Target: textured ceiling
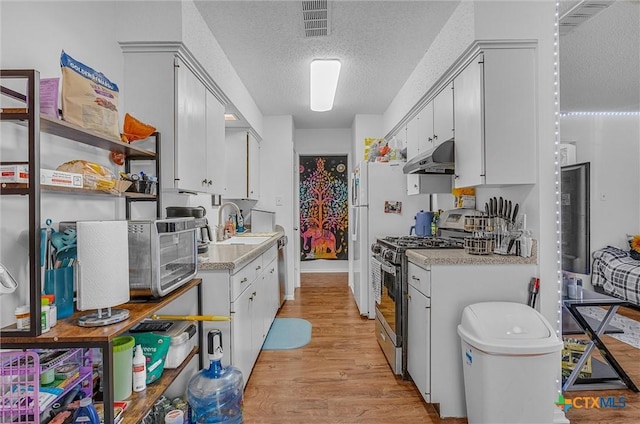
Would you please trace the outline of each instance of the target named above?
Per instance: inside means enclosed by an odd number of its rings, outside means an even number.
[[[302,21],[301,1],[194,1],[198,9],[259,108],[264,115],[293,115],[296,128],[350,128],[355,114],[382,114],[403,85],[459,2],[450,1],[333,1],[330,6],[330,35],[326,37],[304,38]],[[316,58],[337,58],[341,60],[342,67],[333,110],[326,112],[312,112],[309,108],[309,63]]]
[[[640,0],[619,0],[560,39],[560,106],[562,111],[640,111]]]
[[[460,1],[332,1],[329,8],[330,31],[327,37],[304,38],[301,1],[196,1],[196,5],[263,115],[293,115],[296,128],[350,128],[355,114],[383,114]],[[640,0],[619,0],[560,39],[560,71],[561,111],[593,111],[640,110]],[[333,111],[312,113],[309,108],[309,64],[313,58],[338,58],[343,63]],[[561,12],[566,11],[581,1],[575,0],[561,1]]]

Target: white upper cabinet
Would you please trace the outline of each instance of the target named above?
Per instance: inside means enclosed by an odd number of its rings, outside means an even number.
[[[259,200],[260,188],[260,147],[257,139],[246,130],[229,128],[226,132],[226,152],[225,156],[228,170],[224,197],[232,199],[246,199]]]
[[[216,95],[214,83],[198,63],[184,51],[181,43],[168,43],[160,45],[152,43],[120,43],[124,53],[125,83],[126,91],[125,110],[137,118],[156,127],[162,135],[160,159],[162,163],[161,183],[164,190],[221,194],[224,188],[225,164],[217,158],[224,154],[224,105]]]
[[[524,48],[506,48],[502,49],[486,49],[472,60],[454,79],[455,165],[455,186],[534,184],[536,180],[535,71],[534,49]]]
[[[454,89],[453,82],[451,82],[439,93],[436,96],[433,101],[433,135],[434,145],[437,145],[447,140],[451,139],[454,135]]]
[[[417,116],[407,122],[405,129],[405,135],[407,146],[407,154],[408,158],[410,158],[419,152],[419,121]]]
[[[417,116],[419,129],[418,132],[418,147],[415,154],[429,150],[434,147],[433,138],[434,133],[433,130],[434,126],[433,117],[433,102],[429,102],[419,113]]]
[[[208,89],[206,92],[206,136],[207,184],[208,192],[216,194],[222,194],[225,188],[227,167],[225,162],[220,159],[225,157],[226,143],[220,142],[225,140],[225,127],[224,118],[225,108]]]
[[[175,70],[177,103],[176,108],[176,129],[174,149],[175,165],[175,184],[176,188],[192,191],[206,191],[208,186],[206,146],[207,142],[206,113],[206,88],[187,66],[184,62],[177,58]]]

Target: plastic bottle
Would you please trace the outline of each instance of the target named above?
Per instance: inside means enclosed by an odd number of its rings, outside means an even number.
[[[55,302],[55,295],[51,294],[46,294],[41,297],[43,297],[49,299],[49,324],[50,328],[54,327],[57,323],[57,308],[54,302]]]
[[[23,305],[19,306],[15,309],[15,316],[16,320],[17,328],[21,330],[30,329],[30,310],[29,305]]]
[[[237,223],[237,231],[238,233],[242,233],[245,231],[244,224],[244,218],[242,212],[242,210],[240,210],[240,214],[236,215]]]
[[[142,391],[146,389],[146,358],[143,353],[141,345],[136,345],[135,352],[132,363],[133,375],[132,379],[133,383],[133,391],[138,392]]]
[[[187,397],[193,411],[194,422],[201,424],[223,423],[230,424],[242,423],[243,379],[241,371],[233,366],[223,367],[221,361],[223,357],[221,330],[211,330],[208,334],[208,349],[210,364],[209,368],[201,370],[190,379],[187,388]]]
[[[80,406],[75,414],[73,423],[76,424],[100,424],[99,417],[95,407],[92,403],[92,400],[89,396],[80,400]]]
[[[50,314],[49,299],[45,298],[41,298],[41,332],[44,333],[50,331],[49,312]]]

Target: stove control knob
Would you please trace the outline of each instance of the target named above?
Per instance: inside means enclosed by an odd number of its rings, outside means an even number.
[[[371,246],[371,252],[375,254],[380,254],[380,253],[382,249],[380,245],[376,243],[373,243]]]
[[[383,253],[383,259],[387,260],[388,261],[393,261],[394,257],[394,252],[390,250],[388,250]]]

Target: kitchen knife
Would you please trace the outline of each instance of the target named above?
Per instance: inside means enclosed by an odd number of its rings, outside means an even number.
[[[493,204],[494,206],[493,211],[493,215],[496,216],[497,216],[498,210],[498,199],[495,197],[493,197]]]
[[[485,212],[487,216],[490,216],[489,207],[488,203],[485,203]]]
[[[518,213],[519,208],[519,204],[517,202],[514,207],[512,219],[512,221],[515,225],[517,215]]]
[[[500,217],[504,217],[503,212],[503,198],[501,197],[499,198],[498,215]]]
[[[489,198],[489,216],[492,217],[493,217],[493,202],[492,198]]]
[[[512,202],[509,200],[508,202],[506,216],[507,216],[507,220],[509,220],[511,219],[512,211]]]
[[[509,242],[507,250],[507,254],[511,254],[510,253],[515,243],[516,239],[514,238],[512,238]]]

